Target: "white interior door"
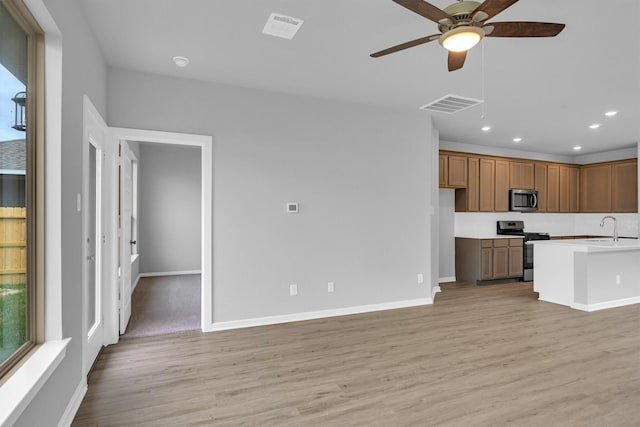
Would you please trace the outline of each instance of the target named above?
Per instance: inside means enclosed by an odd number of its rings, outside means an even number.
[[[131,237],[132,203],[132,170],[133,156],[126,141],[121,141],[120,146],[120,231],[120,300],[120,333],[124,334],[131,315],[131,258],[132,248],[137,242],[133,241]]]
[[[103,214],[104,190],[105,177],[103,172],[105,155],[104,151],[105,131],[94,117],[89,115],[85,123],[85,166],[83,218],[84,255],[83,264],[83,303],[84,307],[83,328],[85,335],[84,350],[84,375],[88,373],[104,343],[104,296],[105,274],[108,268],[105,246],[106,241],[105,230],[105,218]]]

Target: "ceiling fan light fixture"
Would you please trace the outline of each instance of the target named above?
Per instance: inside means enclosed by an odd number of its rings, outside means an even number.
[[[484,37],[485,33],[481,28],[473,26],[460,26],[446,32],[440,36],[439,42],[446,50],[454,52],[460,52],[467,51],[476,45]]]

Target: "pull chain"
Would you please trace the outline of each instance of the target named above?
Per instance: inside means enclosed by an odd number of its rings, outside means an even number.
[[[485,47],[484,43],[482,43],[481,52],[482,57],[481,60],[481,68],[482,66],[481,75],[481,86],[482,100],[483,100],[481,108],[481,117],[484,121],[485,115],[485,104],[486,100],[485,89]]]

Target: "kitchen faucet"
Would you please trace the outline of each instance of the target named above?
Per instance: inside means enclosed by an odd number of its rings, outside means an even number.
[[[618,242],[619,240],[617,228],[617,221],[615,217],[608,215],[603,218],[601,222],[600,227],[604,227],[605,220],[608,219],[612,219],[614,224],[614,229],[613,240],[614,242]]]

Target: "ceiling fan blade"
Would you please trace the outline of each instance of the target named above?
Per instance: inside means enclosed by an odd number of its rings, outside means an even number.
[[[504,10],[511,6],[519,0],[487,0],[479,5],[471,14],[477,22],[483,21],[495,16]],[[478,16],[478,19],[474,17]]]
[[[467,55],[467,51],[458,52],[448,51],[448,68],[450,72],[462,68],[464,64]]]
[[[393,0],[393,1],[418,14],[437,23],[441,20],[446,19],[451,20],[451,17],[447,13],[440,9],[423,0]]]
[[[495,37],[553,37],[560,33],[564,28],[566,24],[535,22],[497,22],[487,24],[483,27],[486,36]]]
[[[426,43],[431,41],[436,40],[440,37],[440,34],[435,34],[425,37],[421,38],[394,46],[377,52],[370,54],[371,57],[375,58],[399,51]]]

